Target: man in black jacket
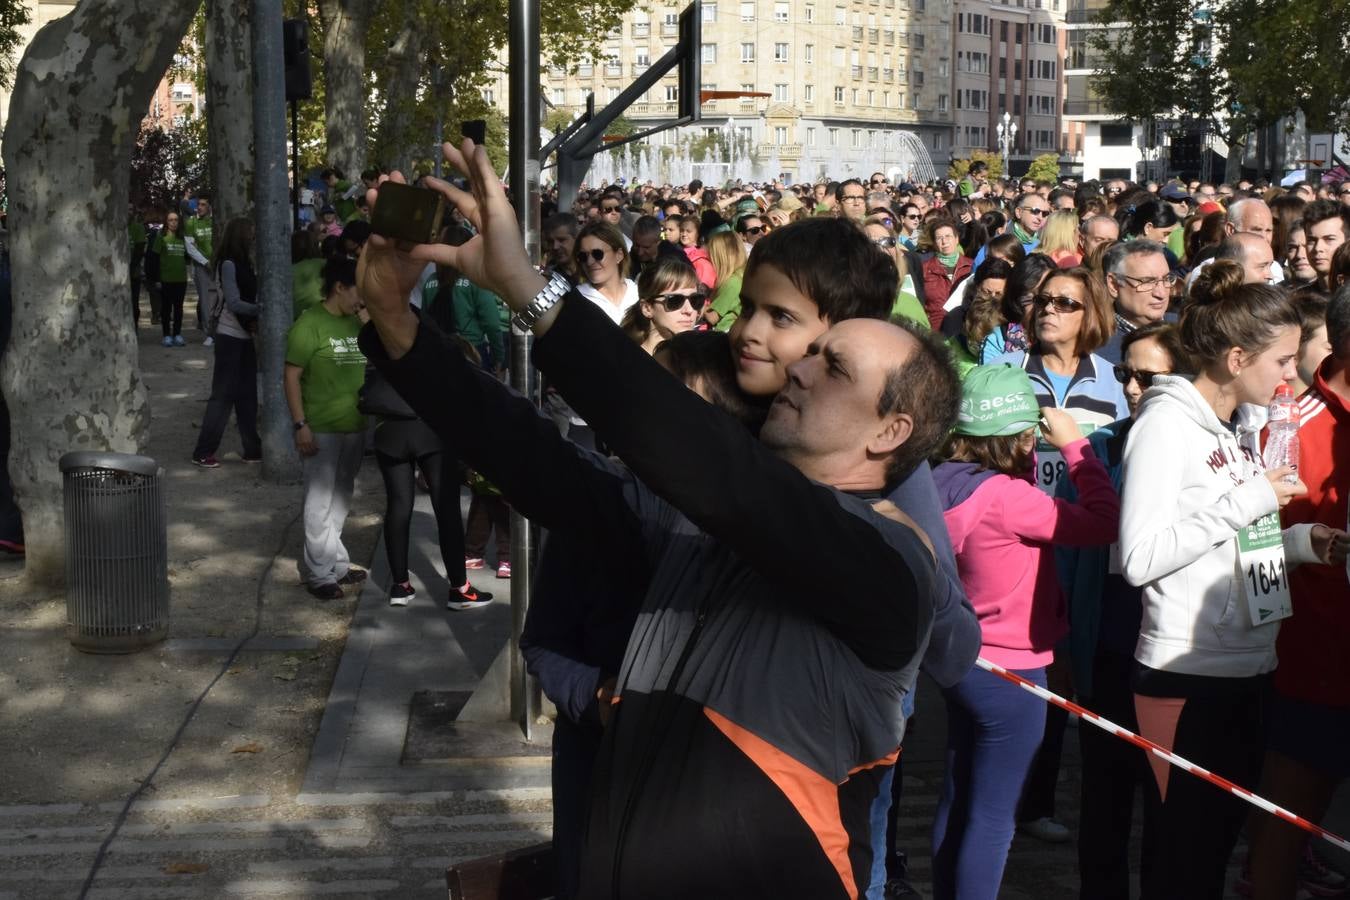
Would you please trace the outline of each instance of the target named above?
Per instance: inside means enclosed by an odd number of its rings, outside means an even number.
[[[552,529],[578,528],[650,564],[652,577],[619,680],[616,712],[598,763],[582,878],[583,897],[793,896],[856,897],[866,890],[871,859],[868,811],[880,766],[893,760],[904,730],[899,702],[912,688],[932,620],[933,556],[925,537],[901,512],[872,509],[884,491],[927,455],[952,423],[958,386],[938,347],[918,333],[870,319],[834,325],[789,372],[789,383],[775,401],[757,442],[742,426],[677,383],[566,285],[543,281],[524,256],[512,210],[498,188],[485,152],[462,150],[447,149],[449,162],[470,174],[473,196],[434,182],[477,226],[481,235],[462,247],[419,247],[404,255],[377,240],[363,257],[359,282],[373,319],[362,348],[444,440],[529,517]],[[526,403],[462,361],[405,306],[410,285],[428,259],[446,262],[503,298],[536,332],[536,362],[631,469],[607,466],[574,450]]]

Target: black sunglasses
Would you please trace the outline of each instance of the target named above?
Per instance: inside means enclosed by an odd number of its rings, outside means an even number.
[[[615,205],[611,206],[607,205],[600,206],[602,213],[611,213],[619,211],[621,208],[621,206]]]
[[[594,261],[598,263],[603,261],[608,251],[600,248],[595,248],[590,250],[579,250],[577,253],[577,259],[583,263],[588,256]]]
[[[662,304],[667,312],[675,312],[682,308],[686,302],[690,304],[695,311],[701,310],[707,299],[707,295],[701,292],[689,293],[671,293],[659,294],[650,298],[649,302]]]
[[[1085,309],[1085,304],[1073,298],[1058,296],[1054,296],[1042,293],[1035,296],[1032,301],[1036,309],[1043,309],[1047,307],[1053,307],[1058,313],[1070,313]]]
[[[1019,209],[1029,212],[1034,216],[1043,216],[1048,214],[1051,210],[1036,207],[1024,206]]]
[[[1116,380],[1124,386],[1132,380],[1136,380],[1143,389],[1147,389],[1151,387],[1155,378],[1165,373],[1152,372],[1141,370],[1133,370],[1121,364],[1117,364],[1112,367]]]
[[[897,243],[895,238],[889,236],[881,238],[873,239],[872,243],[880,248],[887,249],[893,249]]]
[[[751,235],[757,235],[767,231],[766,227],[761,225],[762,226],[744,227],[740,230],[742,234]]]

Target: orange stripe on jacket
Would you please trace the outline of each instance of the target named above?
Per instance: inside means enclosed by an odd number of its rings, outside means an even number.
[[[815,835],[826,855],[838,873],[849,898],[858,896],[848,852],[850,839],[843,825],[838,798],[838,786],[764,740],[706,706],[704,712],[711,722],[781,790]]]

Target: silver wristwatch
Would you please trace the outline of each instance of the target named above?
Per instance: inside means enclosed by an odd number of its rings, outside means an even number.
[[[572,289],[572,285],[566,276],[559,272],[554,272],[550,280],[526,308],[517,313],[512,319],[512,325],[524,332],[530,332],[537,321]]]

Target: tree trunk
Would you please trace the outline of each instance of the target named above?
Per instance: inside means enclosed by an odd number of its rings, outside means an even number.
[[[388,52],[388,72],[384,87],[386,109],[380,123],[381,138],[378,145],[384,152],[384,161],[389,167],[409,175],[415,148],[409,144],[413,130],[413,116],[419,82],[423,71],[422,34],[425,27],[420,18],[418,0],[403,0],[402,23]]]
[[[251,4],[239,4],[225,0],[206,0],[207,105],[209,170],[215,193],[213,200],[213,219],[219,232],[231,218],[252,216],[253,204],[253,153],[254,133],[253,118]]]
[[[142,451],[147,442],[150,418],[130,313],[127,223],[131,151],[148,104],[197,8],[199,0],[81,0],[71,13],[39,29],[19,64],[4,137],[4,160],[8,176],[10,246],[13,275],[13,332],[0,377],[12,419],[11,474],[24,519],[27,550],[26,572],[33,583],[55,584],[62,580],[64,555],[62,489],[57,460],[69,450]]]
[[[366,38],[376,0],[319,0],[324,29],[325,123],[329,164],[341,170],[348,179],[355,180],[366,165],[366,90],[365,67]]]

